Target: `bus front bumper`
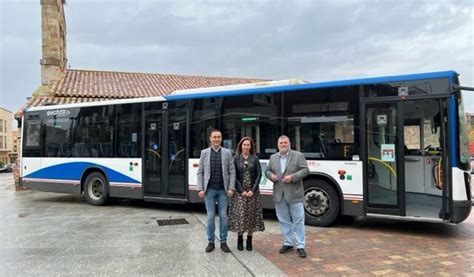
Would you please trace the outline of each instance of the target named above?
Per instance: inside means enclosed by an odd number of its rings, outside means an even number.
[[[453,206],[453,211],[450,222],[455,224],[463,222],[464,220],[468,218],[471,212],[472,208],[472,201],[470,200],[466,200],[464,201],[454,201]]]

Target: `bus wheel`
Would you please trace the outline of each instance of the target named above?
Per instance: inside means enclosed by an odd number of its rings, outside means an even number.
[[[86,199],[89,204],[94,205],[102,205],[106,202],[108,195],[108,184],[103,174],[97,172],[93,172],[87,176],[84,186],[84,194]]]
[[[334,187],[322,180],[309,180],[304,182],[305,196],[304,202],[305,214],[305,222],[309,225],[325,227],[334,223],[339,216],[340,208],[340,201],[337,193]]]

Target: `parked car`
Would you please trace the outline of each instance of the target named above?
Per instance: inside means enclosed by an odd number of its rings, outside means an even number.
[[[0,169],[0,173],[7,173],[12,172],[12,166],[11,164],[7,164],[5,165],[1,168]]]

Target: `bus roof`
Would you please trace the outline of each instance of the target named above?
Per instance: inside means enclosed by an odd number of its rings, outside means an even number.
[[[241,90],[249,90],[247,89],[266,87],[266,88],[273,87],[284,86],[309,83],[307,81],[295,79],[286,79],[288,80],[266,81],[254,83],[249,83],[234,85],[219,86],[215,87],[197,88],[181,90],[177,90],[170,94],[174,96],[179,95],[194,95],[215,92],[219,92]]]
[[[459,75],[454,71],[445,71],[413,74],[365,78],[334,81],[319,82],[311,83],[285,81],[274,81],[272,85],[266,86],[255,86],[241,87],[237,86],[229,88],[228,86],[220,87],[197,89],[192,90],[193,93],[188,93],[188,91],[178,91],[177,93],[166,96],[122,99],[61,105],[55,105],[27,108],[26,111],[50,110],[50,109],[79,107],[88,106],[97,106],[119,104],[124,104],[148,102],[181,100],[225,96],[245,95],[252,94],[258,94],[295,91],[299,90],[316,89],[335,87],[363,85],[407,81],[412,81],[424,79],[453,78]]]
[[[456,77],[458,74],[454,71],[445,71],[426,73],[410,74],[404,75],[388,76],[356,79],[333,81],[319,82],[315,83],[297,84],[284,85],[280,86],[260,87],[247,88],[232,90],[218,90],[211,92],[181,95],[171,95],[165,96],[165,100],[178,100],[200,98],[205,98],[221,96],[227,96],[251,94],[273,93],[287,91],[293,91],[307,89],[316,89],[333,87],[350,86],[383,83],[406,81],[411,81],[425,79],[450,78]]]

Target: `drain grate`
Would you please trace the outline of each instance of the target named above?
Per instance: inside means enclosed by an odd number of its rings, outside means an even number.
[[[180,218],[178,219],[171,219],[157,220],[158,225],[161,226],[176,225],[189,224],[187,220],[184,218]]]

